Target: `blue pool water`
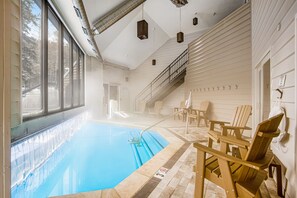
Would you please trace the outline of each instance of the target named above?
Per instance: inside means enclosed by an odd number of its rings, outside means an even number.
[[[20,184],[12,187],[12,198],[39,198],[83,192],[105,189],[114,187],[166,146],[168,144],[166,140],[162,138],[159,134],[151,131],[144,133],[140,144],[130,144],[129,140],[134,137],[139,136],[140,129],[127,128],[114,125],[99,124],[94,122],[90,122],[85,125],[68,141],[52,154],[50,158],[41,166],[37,168]]]

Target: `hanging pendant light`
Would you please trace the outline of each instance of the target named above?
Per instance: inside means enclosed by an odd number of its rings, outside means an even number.
[[[152,43],[153,41],[152,47],[154,51],[155,49],[155,26],[153,29],[153,36]],[[156,64],[156,59],[152,59],[152,65],[155,66]]]
[[[177,33],[177,41],[178,43],[182,43],[184,40],[184,34],[181,30],[181,8],[179,8],[180,10],[180,32]]]
[[[197,25],[198,23],[198,19],[199,18],[195,17],[193,19],[193,25]]]
[[[156,65],[156,59],[153,59],[152,61],[152,65]]]
[[[144,5],[142,4],[142,20],[137,22],[137,37],[142,40],[145,39],[149,38],[148,37],[148,24],[143,18],[144,18],[143,15],[144,14],[143,11],[143,7]]]

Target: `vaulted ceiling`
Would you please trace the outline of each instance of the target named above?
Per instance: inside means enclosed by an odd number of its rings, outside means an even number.
[[[245,0],[188,0],[188,4],[178,9],[170,0],[146,0],[144,4],[139,6],[99,35],[95,35],[95,40],[101,55],[104,61],[134,69],[142,63],[168,40],[176,37],[176,33],[181,30],[185,35],[191,33],[204,30],[210,28],[234,10],[244,4]],[[55,6],[64,20],[80,43],[82,48],[90,55],[94,55],[93,48],[87,41],[86,36],[82,30],[80,22],[74,11],[71,0],[53,0]],[[126,0],[83,0],[84,5],[90,25],[94,28],[94,23],[101,17]],[[137,39],[137,21],[142,20],[142,16],[148,22],[149,28],[149,38],[144,40]],[[195,26],[191,23],[194,17],[198,18],[199,23]]]

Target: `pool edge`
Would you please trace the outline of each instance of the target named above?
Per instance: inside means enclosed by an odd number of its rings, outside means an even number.
[[[148,161],[121,182],[116,186],[114,188],[102,190],[93,191],[67,195],[50,197],[53,198],[76,198],[99,197],[115,197],[113,198],[122,197],[133,197],[154,175],[163,165],[167,163],[167,161],[186,143],[180,138],[179,138],[167,129],[156,127],[154,127],[153,130],[159,133],[163,138],[167,140],[169,144],[162,150],[154,156]],[[145,126],[129,124],[125,124],[125,126],[144,128]],[[113,122],[113,124],[123,125],[123,123],[119,123]]]

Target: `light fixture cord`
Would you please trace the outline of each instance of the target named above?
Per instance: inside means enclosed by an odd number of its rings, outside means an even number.
[[[143,14],[144,8],[144,3],[142,3],[142,21],[144,18],[144,12]]]
[[[180,8],[180,33],[181,31],[181,6]]]
[[[153,48],[154,50],[154,46],[155,44],[154,45],[155,41],[155,26],[153,29]]]

